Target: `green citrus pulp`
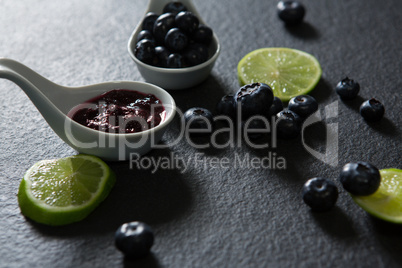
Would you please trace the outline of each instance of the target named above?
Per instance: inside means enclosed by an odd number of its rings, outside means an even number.
[[[31,219],[37,222],[49,225],[63,225],[68,224],[82,220],[96,208],[107,196],[113,187],[115,182],[115,176],[109,167],[100,159],[96,157],[88,155],[77,155],[75,156],[52,160],[43,160],[36,163],[26,172],[23,179],[20,184],[18,195],[18,201],[22,214]]]
[[[272,89],[275,96],[286,102],[296,96],[306,94],[313,90],[321,78],[322,70],[318,60],[310,54],[299,50],[288,48],[262,48],[253,51],[244,56],[240,61],[237,68],[239,83],[243,85],[259,82],[268,84]]]
[[[352,196],[353,200],[362,208],[370,214],[376,217],[389,222],[401,224],[402,222],[402,170],[398,169],[384,169],[380,170],[381,178],[381,183],[379,188],[374,194],[367,196]]]

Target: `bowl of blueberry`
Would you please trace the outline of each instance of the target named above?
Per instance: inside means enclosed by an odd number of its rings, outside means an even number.
[[[193,87],[204,81],[209,75],[220,52],[220,46],[219,41],[216,35],[210,27],[206,25],[190,0],[173,1],[169,0],[150,0],[147,11],[133,32],[128,43],[128,50],[130,55],[136,64],[139,71],[146,81],[169,90],[182,89]]]

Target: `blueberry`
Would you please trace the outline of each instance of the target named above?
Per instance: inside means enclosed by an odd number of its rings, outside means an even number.
[[[155,54],[158,60],[158,66],[163,67],[167,67],[167,63],[168,57],[171,53],[166,47],[162,46],[159,46],[155,47]]]
[[[366,121],[371,122],[375,122],[381,120],[385,112],[385,109],[382,103],[376,99],[375,98],[371,98],[371,99],[364,102],[362,104],[360,107],[360,113],[361,115]]]
[[[143,39],[147,39],[153,41],[155,41],[153,35],[151,31],[147,30],[142,30],[142,32],[141,30],[137,36],[137,42],[143,40]]]
[[[145,16],[142,23],[142,28],[143,30],[147,30],[151,32],[153,32],[153,29],[155,22],[159,16],[159,15],[153,12],[148,12]]]
[[[213,32],[211,28],[205,25],[199,25],[199,27],[194,31],[193,35],[192,35],[195,42],[202,43],[208,45],[211,43],[213,35]]]
[[[360,87],[359,83],[358,83],[353,80],[347,77],[343,79],[336,85],[336,91],[339,96],[344,100],[349,100],[353,99],[358,95],[360,88]]]
[[[339,192],[338,194],[338,189],[334,182],[325,178],[317,177],[308,180],[304,185],[302,191],[302,196],[303,200],[313,211],[320,212],[324,212],[330,210],[335,204],[338,198]]]
[[[183,3],[179,2],[174,1],[176,2],[171,2],[166,4],[163,9],[163,13],[172,13],[176,14],[182,11],[187,11],[187,8]]]
[[[179,52],[180,51],[181,51],[186,47],[188,43],[188,39],[187,35],[182,32],[179,28],[171,28],[167,33],[165,39],[165,44],[168,49]]]
[[[381,182],[381,178],[379,170],[373,165],[369,163],[365,162],[359,162],[353,163],[353,162],[345,165],[342,170],[340,174],[340,180],[345,190],[354,195],[363,196],[372,194],[377,191],[379,187]]]
[[[268,119],[270,119],[280,112],[281,111],[282,111],[284,107],[283,108],[283,103],[280,98],[276,97],[274,97],[273,102],[269,110],[268,117]]]
[[[242,124],[243,130],[248,137],[249,139],[253,140],[258,139],[264,136],[264,134],[268,134],[270,131],[270,125],[267,119],[255,118],[251,118],[244,122]]]
[[[152,229],[147,224],[140,222],[130,222],[122,225],[118,228],[115,234],[115,246],[128,258],[138,258],[143,257],[149,253],[154,241],[154,235]]]
[[[143,39],[137,43],[134,50],[134,54],[136,58],[145,63],[149,64],[153,64],[153,62],[155,55],[155,48],[154,44],[151,40],[145,39]]]
[[[194,66],[202,63],[208,60],[208,49],[205,45],[198,43],[192,43],[188,45],[188,47],[183,51],[183,55],[185,59],[189,66]]]
[[[184,114],[184,120],[187,129],[192,129],[192,130],[191,134],[202,135],[208,134],[212,132],[214,126],[213,117],[212,113],[208,110],[204,108],[196,107],[187,110]],[[194,133],[194,129],[201,130],[200,132],[196,131]]]
[[[218,102],[216,110],[219,115],[224,115],[228,116],[233,119],[235,116],[236,109],[235,108],[235,101],[233,96],[231,95],[226,95],[224,96],[223,96],[219,102]]]
[[[163,44],[167,33],[169,30],[175,27],[175,15],[172,13],[165,13],[161,15],[160,15],[155,22],[153,29],[153,34],[155,39],[158,43],[159,44]]]
[[[301,133],[301,118],[297,114],[290,110],[286,109],[276,114],[276,119],[274,123],[276,125],[276,129],[278,138],[286,139],[290,139],[295,138]]]
[[[289,101],[288,105],[288,109],[296,113],[302,118],[306,118],[318,110],[318,104],[314,97],[313,97],[309,95],[301,95],[293,98]]]
[[[182,55],[178,53],[173,53],[168,56],[167,61],[166,67],[171,68],[182,68],[184,67],[184,63]]]
[[[236,105],[237,109],[241,109],[242,120],[245,120],[254,115],[267,115],[272,104],[274,96],[271,88],[267,84],[261,83],[252,83],[254,84],[249,84],[242,87],[238,90],[235,96]]]
[[[289,25],[293,25],[298,24],[302,22],[306,12],[304,7],[300,2],[296,1],[280,1],[277,5],[277,10],[279,18]]]
[[[175,18],[175,22],[178,28],[187,33],[190,34],[196,31],[199,25],[199,20],[192,12],[186,11],[182,11],[177,14]]]

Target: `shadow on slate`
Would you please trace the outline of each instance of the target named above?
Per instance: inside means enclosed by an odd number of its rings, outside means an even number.
[[[310,92],[309,95],[313,96],[317,101],[319,105],[325,101],[323,100],[325,100],[330,97],[334,90],[330,83],[324,79],[322,78],[321,78],[315,88],[315,89]]]
[[[142,267],[153,268],[162,267],[159,263],[157,259],[153,254],[152,251],[148,256],[135,260],[133,260],[125,258],[124,259],[123,267],[126,268]]]
[[[368,214],[368,221],[371,226],[374,236],[380,243],[379,244],[386,249],[386,250],[398,263],[402,265],[402,246],[401,242],[402,238],[402,224],[395,224],[378,219]]]
[[[358,235],[356,231],[353,227],[353,225],[351,221],[345,213],[337,206],[335,206],[329,211],[321,213],[313,212],[311,210],[311,215],[319,226],[327,233],[332,236],[339,238],[357,238]]]
[[[310,39],[312,40],[317,39],[321,36],[317,30],[314,26],[307,22],[302,22],[301,24],[297,25],[285,25],[286,30],[291,34],[296,37],[304,39]]]
[[[158,169],[152,175],[153,165],[148,169],[142,168],[138,169],[135,163],[131,168],[129,160],[122,162],[109,162],[108,164],[116,175],[116,184],[109,195],[93,212],[80,222],[74,223],[68,225],[53,227],[37,223],[29,220],[39,232],[50,236],[69,237],[101,233],[114,232],[121,224],[132,221],[142,221],[150,225],[167,222],[179,217],[189,209],[192,205],[192,197],[191,190],[187,184],[182,180],[180,172],[174,168]],[[154,151],[147,155],[147,158],[152,159],[166,158],[170,157],[170,150],[162,149],[163,150]]]

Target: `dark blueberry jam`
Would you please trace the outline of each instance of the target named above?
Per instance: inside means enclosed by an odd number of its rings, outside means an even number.
[[[114,89],[99,96],[91,99],[75,107],[69,112],[68,116],[78,123],[93,129],[105,132],[114,133],[134,133],[143,131],[159,125],[165,119],[165,109],[160,100],[152,94],[145,94],[137,91],[124,89]]]

